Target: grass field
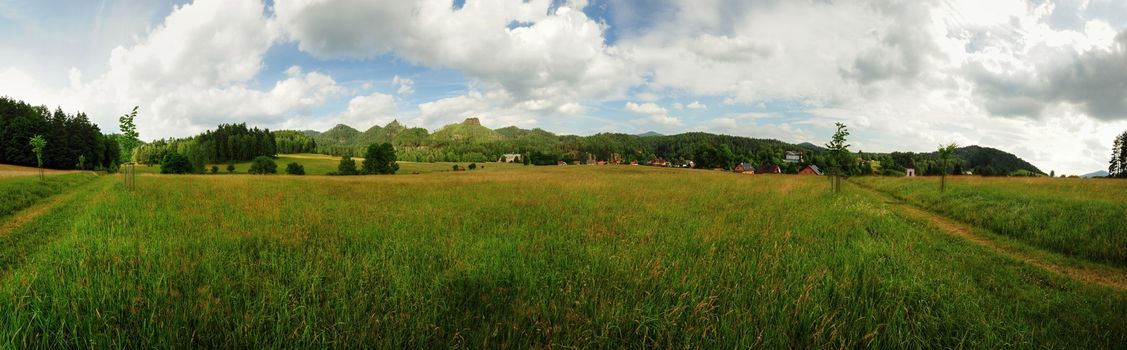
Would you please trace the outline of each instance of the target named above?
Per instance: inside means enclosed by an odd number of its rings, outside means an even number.
[[[284,174],[286,165],[290,163],[295,162],[303,165],[307,175],[324,175],[336,171],[340,161],[339,157],[317,154],[283,154],[274,159],[278,166],[279,174]],[[468,166],[471,162],[446,162],[424,163],[399,161],[400,169],[396,175],[450,171],[453,165]],[[485,165],[480,170],[523,168],[523,164],[487,162],[489,163],[476,163],[480,166]],[[160,173],[160,165],[140,165],[136,168],[139,173]],[[235,174],[246,174],[250,166],[250,162],[235,163]],[[219,169],[219,174],[227,174],[226,164],[215,164]],[[363,158],[352,158],[356,161],[358,169],[361,165]],[[211,165],[206,167],[210,171]]]
[[[1095,262],[1127,267],[1127,201],[1127,182],[1102,179],[1018,178],[953,177],[948,179],[948,191],[940,193],[938,178],[891,178],[863,177],[854,179],[857,183],[875,188],[921,207],[1047,249]]]
[[[0,177],[0,220],[17,212],[33,205],[47,198],[70,190],[95,178],[91,173],[74,173],[72,174],[59,174],[45,177],[42,182],[38,176]]]
[[[720,172],[626,167],[585,167],[569,166],[385,177],[197,176],[144,176],[136,193],[122,193],[120,177],[102,177],[77,189],[78,197],[0,239],[0,347],[143,347],[179,345],[198,347],[548,347],[922,347],[1019,347],[1115,348],[1127,343],[1127,292],[1082,283],[994,253],[925,222],[903,216],[870,191],[850,187],[834,196],[823,177],[747,176]]]

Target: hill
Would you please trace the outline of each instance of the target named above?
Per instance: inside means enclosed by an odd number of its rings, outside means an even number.
[[[502,154],[517,153],[526,154],[537,164],[554,164],[558,161],[615,160],[644,163],[657,158],[665,159],[675,164],[684,164],[691,160],[699,166],[727,168],[738,162],[748,162],[756,165],[771,164],[782,166],[784,171],[797,171],[798,164],[782,162],[785,151],[801,151],[804,155],[803,162],[829,167],[832,161],[826,149],[811,142],[792,144],[776,140],[693,132],[671,135],[663,135],[652,131],[636,135],[617,133],[602,133],[588,136],[560,135],[541,129],[524,129],[514,126],[491,129],[485,126],[476,118],[468,118],[461,122],[447,125],[432,133],[422,128],[407,127],[396,121],[361,132],[345,125],[339,125],[322,133],[304,132],[316,141],[317,152],[331,155],[360,154],[368,144],[390,142],[396,147],[399,160],[425,162],[441,161],[458,162],[478,162],[498,159]],[[1009,175],[1021,170],[1042,175],[1041,170],[1013,154],[989,147],[967,146],[955,150],[956,161],[947,171],[958,173],[969,171],[986,175]],[[872,169],[889,175],[902,174],[906,167],[915,167],[920,174],[937,175],[943,169],[936,153],[893,152],[860,154],[862,160],[871,160],[881,169]],[[862,172],[862,168],[852,168],[852,172]]]
[[[989,166],[1005,174],[1009,174],[1022,169],[1026,170],[1039,174],[1046,174],[1033,165],[1013,154],[993,148],[972,145],[964,147],[957,148],[953,154],[966,162],[965,169],[976,169]]]
[[[1108,171],[1104,170],[1100,170],[1098,171],[1097,171],[1082,175],[1079,177],[1085,178],[1106,177],[1109,175]]]

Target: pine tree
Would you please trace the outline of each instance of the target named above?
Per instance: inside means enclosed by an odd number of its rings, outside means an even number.
[[[1127,161],[1127,152],[1125,152],[1127,145],[1127,132],[1124,132],[1115,139],[1112,150],[1112,157],[1109,166],[1109,177],[1115,177],[1119,178],[1123,177],[1127,177],[1127,171],[1125,171],[1124,166]]]

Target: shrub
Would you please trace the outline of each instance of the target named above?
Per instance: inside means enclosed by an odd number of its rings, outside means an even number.
[[[394,148],[390,143],[374,144],[369,145],[365,153],[365,159],[362,164],[362,168],[361,173],[366,174],[393,174],[400,168],[396,162],[396,156]]]
[[[287,174],[294,175],[305,175],[304,166],[296,162],[288,163],[286,170]]]
[[[214,174],[218,173],[219,169],[218,166],[213,165],[211,168],[211,173]]]
[[[338,168],[337,175],[356,175],[358,174],[355,161],[349,156],[346,155],[341,158]]]
[[[163,158],[160,165],[160,173],[165,174],[180,174],[191,173],[193,170],[192,164],[186,156],[175,152],[169,152]]]
[[[257,156],[252,162],[249,170],[247,171],[251,174],[272,174],[277,173],[277,166],[273,159],[269,157],[265,156]]]
[[[477,167],[476,163],[472,163],[467,166],[468,170],[475,170]]]
[[[456,164],[452,166],[452,170],[454,171],[458,171],[460,168],[460,166]]]
[[[235,169],[235,165],[233,163],[229,163],[226,168],[226,169],[228,172],[229,173],[233,173]]]

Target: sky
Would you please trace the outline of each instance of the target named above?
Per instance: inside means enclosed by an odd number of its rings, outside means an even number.
[[[117,132],[117,117],[139,105],[138,127],[142,140],[190,136],[223,123],[242,122],[269,129],[325,130],[341,123],[361,130],[393,121],[432,130],[475,116],[487,127],[542,128],[559,134],[704,132],[825,144],[839,121],[849,126],[852,151],[934,151],[940,144],[981,145],[1012,152],[1048,172],[1080,174],[1107,168],[1113,137],[1127,129],[1127,0],[1038,1],[994,0],[903,1],[795,0],[203,0],[0,0],[0,94],[70,112],[83,111],[106,132]]]

